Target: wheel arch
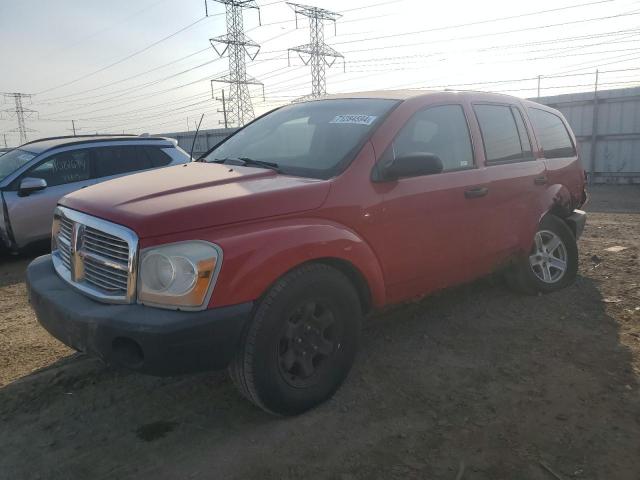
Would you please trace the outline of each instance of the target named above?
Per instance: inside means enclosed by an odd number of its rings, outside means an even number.
[[[567,225],[574,235],[576,235],[575,226],[566,220],[572,213],[574,208],[571,194],[568,188],[561,184],[555,184],[549,186],[546,191],[541,200],[541,208],[538,217],[538,225],[542,222],[545,217],[549,215],[553,215],[561,220]]]
[[[360,300],[360,306],[364,315],[371,312],[373,308],[373,303],[372,294],[368,283],[361,271],[357,267],[347,260],[335,257],[325,257],[312,260],[300,266],[301,266],[311,263],[319,263],[328,265],[343,273],[349,280],[355,288]]]
[[[293,270],[311,263],[321,263],[331,266],[345,275],[354,286],[359,297],[363,313],[369,312],[375,307],[382,307],[385,302],[385,289],[382,268],[374,252],[366,242],[352,230],[331,222],[315,222],[311,224],[286,224],[253,233],[251,241],[252,249],[246,243],[249,236],[240,234],[224,241],[219,242],[224,252],[225,257],[217,284],[214,290],[210,307],[259,300],[277,280]]]

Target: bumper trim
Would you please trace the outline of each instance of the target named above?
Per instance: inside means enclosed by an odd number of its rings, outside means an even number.
[[[195,312],[160,309],[136,304],[120,305],[99,303],[81,294],[70,286],[55,273],[50,254],[34,259],[27,269],[27,286],[30,302],[36,313],[39,323],[53,336],[67,345],[77,350],[99,358],[108,364],[123,366],[144,373],[156,375],[170,375],[222,368],[226,367],[233,357],[238,347],[244,327],[251,315],[253,302]],[[139,351],[139,357],[128,355],[133,351]],[[123,356],[123,344],[126,350]]]
[[[574,234],[576,239],[579,239],[583,232],[586,222],[586,211],[576,209],[570,216],[565,219],[570,226]]]

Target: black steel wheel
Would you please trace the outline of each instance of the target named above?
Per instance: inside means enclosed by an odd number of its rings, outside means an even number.
[[[343,331],[330,306],[311,300],[296,308],[285,323],[278,347],[279,365],[282,376],[291,386],[305,388],[318,375],[331,364],[331,358],[336,354]]]
[[[324,264],[309,264],[290,272],[277,281],[259,303],[252,321],[245,333],[241,347],[229,369],[232,379],[242,394],[251,401],[268,412],[283,415],[294,415],[314,407],[326,400],[340,387],[349,372],[356,355],[360,331],[361,311],[358,294],[348,278],[335,268]]]

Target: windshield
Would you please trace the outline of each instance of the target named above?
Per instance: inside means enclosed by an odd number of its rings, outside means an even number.
[[[0,179],[3,179],[27,163],[36,156],[34,153],[19,149],[14,149],[1,156],[0,157]]]
[[[344,165],[350,161],[368,135],[378,124],[381,118],[398,102],[394,100],[378,99],[336,99],[315,101],[290,105],[274,111],[260,118],[222,143],[205,157],[206,162],[244,159],[275,164],[281,173],[318,178],[329,178],[337,174]],[[247,161],[247,165],[256,165]]]

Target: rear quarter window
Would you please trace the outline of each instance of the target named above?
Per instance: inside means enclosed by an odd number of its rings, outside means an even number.
[[[568,131],[564,123],[560,117],[550,112],[535,108],[529,108],[529,115],[531,120],[537,137],[544,151],[545,159],[572,157],[576,155],[576,151]]]
[[[151,166],[155,168],[165,166],[170,164],[172,160],[171,156],[161,149],[163,148],[151,146],[146,146],[148,147],[144,147],[145,151],[151,162]]]

